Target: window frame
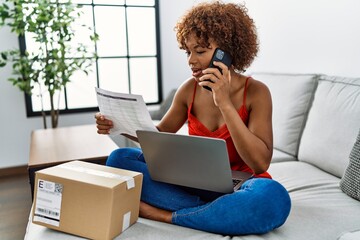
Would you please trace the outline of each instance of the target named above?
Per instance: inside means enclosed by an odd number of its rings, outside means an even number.
[[[123,56],[115,57],[118,59],[125,58],[129,61],[136,58],[143,57],[155,57],[157,64],[157,73],[158,95],[158,101],[146,103],[148,105],[155,105],[161,103],[163,100],[162,71],[161,66],[161,53],[160,30],[160,21],[159,0],[154,0],[154,6],[137,5],[125,4],[121,5],[101,4],[95,4],[91,0],[92,4],[79,4],[82,5],[92,6],[93,16],[93,26],[95,21],[94,6],[112,6],[117,7],[121,6],[130,7],[154,8],[155,12],[155,23],[156,31],[155,35],[156,39],[156,55],[152,56],[147,55],[145,56],[130,56],[128,51],[127,56]],[[63,91],[64,91],[65,109],[59,109],[60,114],[70,114],[79,113],[94,112],[99,111],[99,107],[93,107],[77,108],[69,109],[67,99],[66,86]],[[41,111],[34,111],[33,109],[31,95],[25,94],[25,99],[26,113],[27,117],[36,117],[42,115]],[[105,59],[110,57],[96,57],[94,63],[96,70],[96,83],[98,87],[100,82],[98,69],[99,69],[98,63],[99,59]],[[19,36],[19,46],[21,54],[24,54],[26,50],[26,43],[25,36]],[[129,86],[131,86],[130,73],[128,71],[128,78]],[[44,111],[46,115],[50,114],[50,110]],[[128,47],[129,42],[128,38],[126,38],[127,45]],[[96,42],[95,44],[95,51],[97,52]]]

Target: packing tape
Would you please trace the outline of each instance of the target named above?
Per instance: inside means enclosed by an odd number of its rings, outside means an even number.
[[[98,170],[91,169],[83,167],[77,166],[60,165],[59,167],[66,169],[68,169],[74,171],[85,173],[97,176],[121,180],[126,181],[127,187],[127,189],[130,189],[135,187],[135,182],[133,177],[107,172],[102,171]]]
[[[123,220],[122,232],[127,229],[130,225],[131,212],[130,211],[126,213],[125,215],[124,213]]]

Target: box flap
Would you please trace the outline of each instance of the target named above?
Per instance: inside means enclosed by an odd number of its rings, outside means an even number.
[[[129,171],[97,164],[89,163],[81,161],[73,161],[62,164],[41,170],[35,173],[48,174],[54,176],[60,177],[65,179],[69,179],[90,184],[109,187],[112,188],[119,184],[119,183],[126,182],[128,190],[135,186],[134,177],[141,174],[141,173]]]

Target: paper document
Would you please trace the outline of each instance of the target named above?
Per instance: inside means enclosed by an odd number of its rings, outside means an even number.
[[[105,117],[113,122],[114,127],[110,131],[110,135],[127,134],[137,138],[136,130],[143,130],[158,131],[153,122],[150,115],[142,96],[140,95],[129,94],[119,93],[113,92],[98,88],[94,88],[96,89],[98,104],[100,111]]]

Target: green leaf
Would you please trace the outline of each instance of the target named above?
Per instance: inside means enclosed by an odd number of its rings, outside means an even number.
[[[1,52],[1,56],[3,60],[7,61],[8,57],[7,59],[7,53],[5,52]]]

